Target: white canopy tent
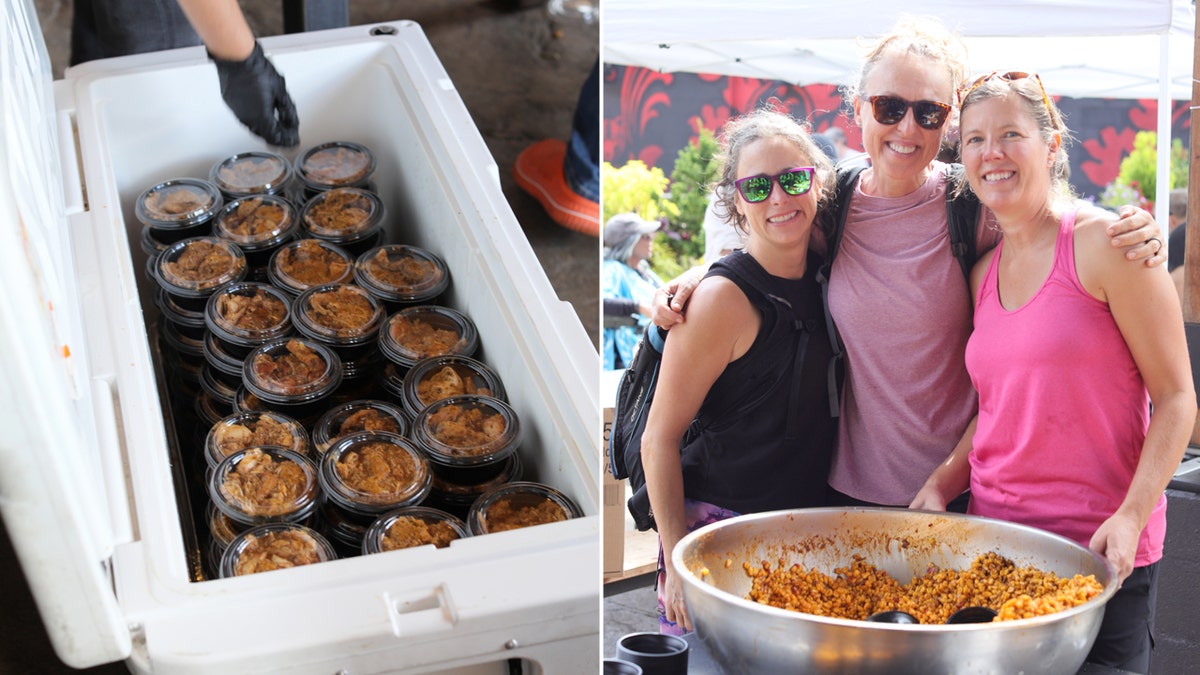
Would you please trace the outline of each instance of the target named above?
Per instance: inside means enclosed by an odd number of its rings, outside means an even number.
[[[938,17],[964,37],[974,72],[1021,70],[1040,73],[1052,94],[1075,97],[1158,99],[1158,123],[1158,173],[1168,175],[1171,99],[1191,100],[1195,10],[1191,0],[990,0],[982,4],[974,0],[869,0],[841,1],[781,0],[761,6],[737,0],[603,0],[603,60],[609,64],[640,66],[662,72],[691,72],[773,79],[800,85],[816,83],[846,84],[857,80],[863,40],[886,33],[902,14]],[[1166,229],[1169,181],[1157,182],[1156,219]]]

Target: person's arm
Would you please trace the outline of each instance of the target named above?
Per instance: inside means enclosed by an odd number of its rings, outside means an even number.
[[[179,5],[211,54],[216,58],[228,61],[243,61],[249,57],[255,46],[255,38],[248,24],[237,0],[178,0]]]
[[[935,469],[909,505],[909,509],[918,509],[934,511],[946,511],[948,504],[960,495],[969,487],[970,477],[969,455],[972,448],[972,442],[977,422],[977,416],[972,419],[960,440],[956,445],[950,456]]]
[[[1166,262],[1166,246],[1162,238],[1162,230],[1148,211],[1131,205],[1127,205],[1119,208],[1118,219],[1107,226],[1107,231],[1111,247],[1124,250],[1125,259],[1131,261],[1142,261],[1146,267],[1155,267]],[[1084,217],[1088,216],[1110,218],[1105,210],[1092,206],[1080,207],[1079,214]],[[1092,211],[1099,213],[1088,213]]]
[[[1077,224],[1075,239],[1080,283],[1094,296],[1107,302],[1144,381],[1153,405],[1153,412],[1133,478],[1118,509],[1105,520],[1091,538],[1090,547],[1110,560],[1118,570],[1119,579],[1123,581],[1133,569],[1139,536],[1183,457],[1196,415],[1197,406],[1179,300],[1165,267],[1150,269],[1125,264],[1121,252],[1110,246],[1105,228],[1106,220],[1086,219]]]
[[[744,353],[756,334],[760,319],[743,294],[731,281],[715,278],[706,282],[693,296],[689,322],[672,329],[664,350],[659,381],[642,439],[642,461],[647,490],[666,560],[666,581],[662,591],[667,619],[691,631],[692,627],[685,605],[682,586],[670,563],[673,548],[688,533],[684,505],[684,490],[680,452],[682,439],[712,385],[736,353]]]
[[[290,147],[299,144],[297,109],[286,89],[285,82],[264,54],[248,24],[237,0],[178,0],[180,6],[205,45],[217,68],[222,97],[235,116],[254,133],[273,145]]]
[[[684,322],[683,309],[687,303],[689,298],[707,272],[710,265],[706,264],[693,267],[669,281],[656,291],[649,316],[654,324],[665,330]]]

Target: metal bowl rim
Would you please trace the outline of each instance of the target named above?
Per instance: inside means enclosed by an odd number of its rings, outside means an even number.
[[[689,533],[679,541],[671,555],[671,563],[688,585],[700,592],[731,600],[736,606],[766,612],[769,617],[789,618],[836,626],[898,631],[939,632],[964,632],[984,630],[1017,630],[1048,623],[1054,623],[1071,616],[1089,611],[1095,607],[1093,603],[1106,604],[1118,589],[1116,568],[1104,557],[1059,534],[1017,523],[979,516],[937,511],[882,507],[814,507],[747,514],[707,524]],[[992,623],[942,624],[895,624],[829,617],[783,609],[755,602],[702,582],[683,563],[681,553],[709,531],[729,527],[732,523],[749,522],[802,514],[826,513],[833,514],[870,512],[892,513],[899,512],[932,515],[991,523],[1048,537],[1091,555],[1107,572],[1107,582],[1101,594],[1080,605],[1047,615]]]

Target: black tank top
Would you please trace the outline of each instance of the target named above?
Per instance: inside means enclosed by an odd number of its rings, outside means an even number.
[[[831,417],[826,376],[832,352],[824,320],[820,287],[815,278],[821,259],[810,252],[805,277],[793,280],[772,276],[750,255],[740,250],[715,262],[707,275],[725,277],[734,282],[763,316],[757,338],[744,355],[728,365],[711,388],[685,437],[681,451],[685,496],[742,513],[824,505],[827,479],[836,436],[836,419]],[[736,416],[731,413],[746,405],[745,401],[758,401],[748,411]]]

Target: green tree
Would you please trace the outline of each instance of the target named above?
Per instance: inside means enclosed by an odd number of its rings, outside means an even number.
[[[666,230],[667,235],[663,241],[668,250],[663,252],[672,256],[673,262],[682,270],[693,265],[704,255],[703,221],[708,204],[709,187],[716,179],[719,168],[713,157],[719,147],[712,132],[704,127],[698,127],[698,137],[679,151],[671,177],[670,200],[678,207],[679,216]],[[659,265],[664,269],[670,266],[665,260]]]

